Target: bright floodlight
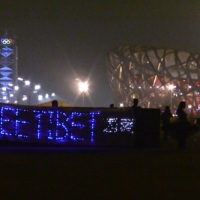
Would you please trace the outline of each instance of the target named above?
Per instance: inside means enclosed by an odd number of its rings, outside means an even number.
[[[28,98],[25,94],[24,96],[23,94],[22,101],[26,101]]]
[[[40,85],[35,85],[35,90],[38,90],[42,87]]]
[[[38,95],[38,101],[42,101],[43,100],[43,96],[42,95]]]
[[[23,78],[19,77],[18,78],[19,81],[23,81]]]
[[[17,91],[19,90],[19,86],[15,86],[14,88],[16,92]]]
[[[172,84],[171,83],[168,87],[169,90],[172,90],[176,88],[176,86]]]
[[[88,83],[89,82],[81,82],[81,81],[77,84],[79,84],[79,92],[82,93],[87,93],[89,88]]]
[[[5,91],[6,91],[6,87],[2,87],[2,90]]]
[[[30,81],[29,80],[25,80],[24,82],[26,86],[29,86],[30,85]]]

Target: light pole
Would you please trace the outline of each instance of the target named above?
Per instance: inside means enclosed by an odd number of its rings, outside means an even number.
[[[89,89],[89,86],[87,81],[84,82],[80,81],[78,83],[79,91],[82,95],[82,105],[84,108],[85,104],[85,94],[87,94]]]

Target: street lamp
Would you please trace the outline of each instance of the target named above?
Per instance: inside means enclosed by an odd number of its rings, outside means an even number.
[[[89,86],[87,81],[84,82],[80,81],[78,83],[79,91],[82,95],[83,100],[82,104],[84,108],[85,101],[84,103],[85,94],[87,94],[89,89]]]

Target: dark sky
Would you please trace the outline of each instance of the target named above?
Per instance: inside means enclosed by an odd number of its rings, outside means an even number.
[[[17,37],[17,41],[19,50],[19,61],[18,66],[20,75],[36,83],[40,83],[44,89],[48,92],[54,91],[62,99],[72,103],[75,101],[77,93],[75,85],[75,78],[86,79],[90,79],[90,100],[86,101],[86,106],[108,106],[113,100],[107,77],[107,68],[105,60],[107,53],[117,46],[121,46],[139,44],[150,45],[162,48],[170,48],[198,53],[200,50],[200,1],[174,0],[170,1],[160,0],[132,0],[128,1],[108,0],[38,0],[22,0],[8,1],[1,0],[0,9],[0,29],[6,28],[14,30]],[[77,105],[81,101],[76,101]]]

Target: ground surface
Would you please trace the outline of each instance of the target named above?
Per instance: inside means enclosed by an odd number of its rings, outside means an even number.
[[[175,140],[170,139],[158,149],[128,149],[124,148],[112,149],[105,149],[53,148],[13,148],[4,147],[0,148],[0,199],[58,199],[126,199],[155,199],[182,199],[192,200],[200,198],[200,147],[199,136],[191,138],[188,142],[188,148],[184,150],[177,149]]]

